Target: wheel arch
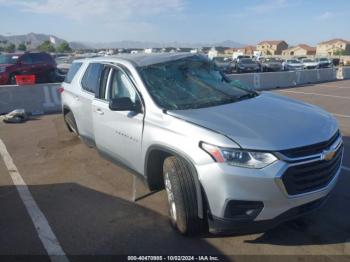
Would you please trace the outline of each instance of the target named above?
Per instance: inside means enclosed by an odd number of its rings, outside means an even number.
[[[191,170],[191,173],[194,179],[197,199],[198,218],[204,219],[204,211],[201,186],[197,172],[195,167],[191,158],[185,153],[163,145],[153,145],[148,148],[146,153],[144,171],[145,177],[147,181],[149,188],[152,190],[161,188],[163,181],[162,174],[163,176],[163,163],[167,156],[175,156],[184,159],[188,164]]]

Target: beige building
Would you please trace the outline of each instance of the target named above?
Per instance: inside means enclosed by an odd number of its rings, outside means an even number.
[[[262,55],[281,55],[283,50],[287,49],[288,48],[288,44],[284,41],[283,40],[279,40],[277,41],[263,41],[258,44],[256,48],[258,52],[259,51],[260,51]]]
[[[256,47],[254,46],[246,46],[242,48],[240,48],[236,51],[240,52],[244,53],[243,54],[251,56],[254,55],[254,51],[256,51]]]
[[[236,49],[238,48],[227,48],[229,49],[225,49],[224,52],[225,55],[231,55],[238,50]]]
[[[333,56],[335,52],[336,52],[343,49],[346,54],[350,54],[350,41],[349,41],[342,39],[333,39],[331,40],[319,43],[317,46],[316,54],[319,56]]]
[[[316,48],[305,44],[299,44],[299,45],[292,47],[282,51],[282,55],[285,56],[302,56],[315,55],[316,53]]]

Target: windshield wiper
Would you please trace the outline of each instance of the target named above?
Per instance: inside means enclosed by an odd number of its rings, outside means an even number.
[[[237,100],[241,101],[240,100],[248,99],[258,96],[258,93],[256,92],[251,92],[246,94],[245,94],[238,97]]]

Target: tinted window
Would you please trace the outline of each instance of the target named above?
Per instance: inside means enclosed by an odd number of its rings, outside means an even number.
[[[82,64],[83,63],[73,63],[70,67],[68,72],[65,78],[64,82],[69,83],[71,83],[74,77],[78,71]]]
[[[86,70],[81,83],[84,90],[89,91],[87,92],[95,93],[99,85],[101,74],[103,67],[103,65],[101,64],[95,63],[91,63]]]
[[[24,64],[32,64],[33,63],[32,58],[30,55],[25,55],[21,57],[21,62]]]
[[[38,54],[33,54],[29,55],[33,58],[32,59],[33,64],[37,64],[44,63],[45,61],[41,54],[37,53]]]
[[[15,64],[17,62],[18,58],[18,56],[16,55],[0,55],[0,64]]]

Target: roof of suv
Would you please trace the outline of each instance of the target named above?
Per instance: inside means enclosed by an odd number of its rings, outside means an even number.
[[[92,58],[88,59],[88,61],[112,61],[125,60],[132,63],[137,66],[145,66],[176,60],[187,57],[193,56],[196,54],[186,53],[158,53],[148,54],[143,53],[139,54],[121,54],[113,56]]]

